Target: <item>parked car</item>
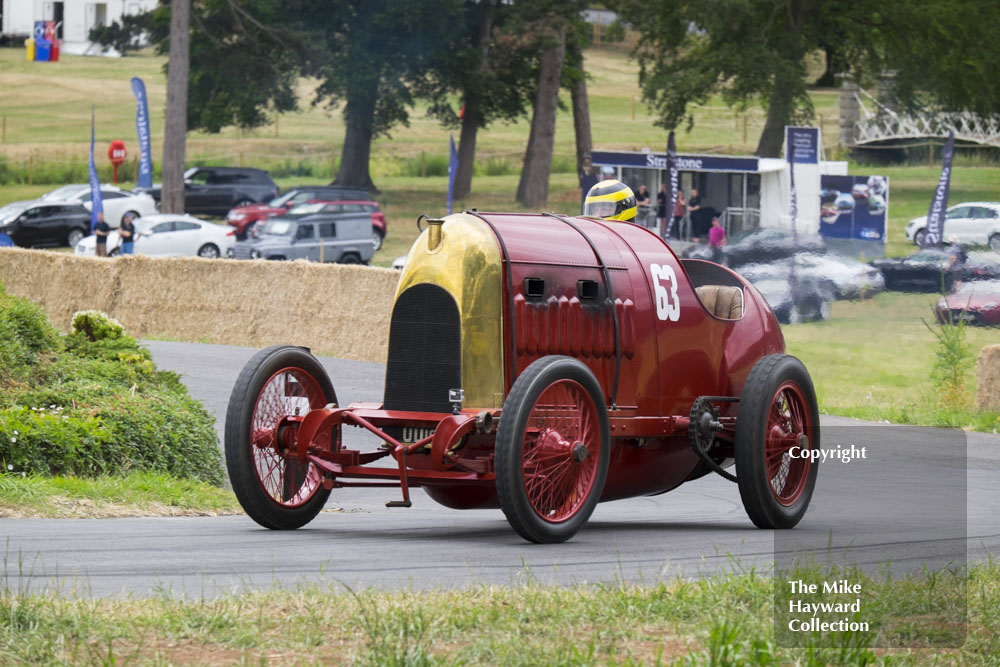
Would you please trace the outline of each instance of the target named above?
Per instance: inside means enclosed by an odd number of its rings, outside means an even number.
[[[283,217],[273,218],[264,223],[255,238],[237,242],[231,255],[238,259],[253,259],[286,260],[303,259],[320,262],[335,262],[351,264],[368,263],[375,252],[371,243],[371,219],[369,215],[353,213],[335,215],[325,214],[297,217]]]
[[[885,290],[885,280],[882,274],[877,268],[852,258],[830,253],[823,255],[804,253],[790,258],[762,264],[751,264],[742,266],[737,269],[738,273],[755,284],[763,280],[786,280],[790,278],[793,265],[797,277],[814,281],[826,287],[836,299],[849,299],[868,298]]]
[[[157,203],[152,197],[145,193],[139,193],[109,185],[102,185],[101,190],[104,219],[112,228],[118,228],[126,213],[132,213],[137,217],[143,217],[156,214],[158,210]],[[60,187],[42,196],[41,200],[49,202],[60,201],[66,201],[83,205],[87,210],[91,209],[91,193],[89,184],[73,184]]]
[[[237,167],[193,167],[184,172],[184,187],[185,211],[190,214],[199,214],[225,216],[232,208],[259,202],[265,202],[277,197],[279,189],[266,171],[258,169]],[[142,189],[159,203],[161,198],[161,186],[155,186],[149,190]]]
[[[958,275],[946,270],[949,262],[949,253],[945,250],[927,248],[903,258],[885,258],[874,260],[870,263],[882,272],[887,290],[921,292],[951,292],[957,276],[961,281],[1000,279],[1000,262],[995,260],[992,253],[970,253]]]
[[[135,253],[151,256],[170,257],[197,256],[207,258],[215,258],[228,255],[235,243],[234,231],[227,226],[198,219],[188,215],[166,214],[159,214],[135,220],[136,230]],[[75,247],[75,253],[83,255],[95,255],[96,238],[91,235],[81,240]],[[108,247],[109,255],[114,256],[120,253],[118,232],[113,230],[108,237]]]
[[[39,201],[16,202],[0,208],[0,233],[7,235],[16,245],[24,247],[69,245],[73,247],[90,232],[91,213],[79,203],[55,201],[51,202]]]
[[[285,213],[298,205],[313,201],[368,201],[368,193],[363,189],[316,185],[318,186],[297,186],[267,202],[234,207],[227,215],[227,223],[237,228],[237,240],[243,240],[249,228],[254,224]]]
[[[771,278],[753,282],[754,286],[761,294],[770,306],[779,322],[783,324],[795,324],[812,321],[824,321],[830,317],[831,303],[834,299],[833,290],[819,281],[807,278],[797,278],[794,284],[788,279]]]
[[[962,244],[988,246],[995,251],[1000,251],[1000,202],[966,202],[949,207],[946,211],[942,235],[942,239],[947,241],[954,237]],[[926,233],[927,215],[910,220],[906,227],[906,237],[916,245],[920,246]]]
[[[971,325],[992,326],[1000,326],[1000,280],[985,280],[965,283],[956,291],[940,299],[936,308],[937,320],[942,323],[950,323],[962,320]]]
[[[387,229],[387,224],[384,213],[379,209],[379,205],[375,202],[370,200],[318,201],[299,205],[289,211],[286,216],[298,217],[316,214],[336,214],[369,213],[371,223],[371,235],[373,250],[377,251],[381,248]]]
[[[795,254],[804,253],[822,254],[828,250],[824,239],[817,235],[799,234],[795,238],[789,230],[770,228],[759,230],[745,237],[739,241],[726,246],[723,249],[729,263],[733,267],[751,263],[759,263],[789,257]]]

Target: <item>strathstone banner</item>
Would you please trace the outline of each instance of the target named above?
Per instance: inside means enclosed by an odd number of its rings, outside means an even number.
[[[140,148],[140,158],[138,167],[137,186],[141,188],[152,188],[152,182],[153,168],[150,143],[150,133],[148,109],[148,103],[144,83],[139,77],[133,77],[130,82],[137,104],[136,127]]]
[[[945,214],[949,192],[950,179],[954,149],[954,132],[951,131],[942,152],[943,167],[935,193],[928,213],[926,231],[921,246],[922,248],[933,247],[941,248]]]

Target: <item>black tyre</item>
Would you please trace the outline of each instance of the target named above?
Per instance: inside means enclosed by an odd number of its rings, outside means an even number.
[[[86,236],[86,232],[84,230],[77,228],[72,228],[67,235],[67,243],[71,249],[75,249],[76,245]]]
[[[548,356],[535,361],[518,377],[505,401],[495,444],[496,486],[501,507],[509,523],[520,536],[534,543],[555,543],[570,539],[588,520],[600,498],[606,478],[610,453],[610,430],[604,395],[594,374],[581,361],[565,356]]]
[[[378,228],[374,227],[372,229],[372,242],[373,248],[376,252],[381,249],[384,237],[382,232]]]
[[[360,264],[361,261],[359,256],[353,253],[347,253],[340,259],[340,263],[345,264]]]
[[[988,244],[991,250],[998,252],[1000,252],[1000,234],[994,234],[989,237]]]
[[[739,406],[735,437],[736,471],[741,498],[748,517],[760,528],[792,528],[802,519],[809,505],[818,473],[818,462],[799,456],[803,451],[820,449],[819,414],[813,385],[807,370],[797,358],[782,354],[764,356],[753,367],[746,381]]]
[[[237,379],[228,404],[225,429],[225,458],[234,493],[247,514],[260,525],[270,529],[296,529],[310,522],[323,507],[330,493],[323,485],[321,471],[311,463],[302,463],[295,454],[295,426],[286,418],[303,416],[310,411],[337,402],[334,389],[323,367],[304,347],[276,346],[259,351],[246,365]],[[322,436],[329,441],[315,443],[332,447],[339,446],[339,433],[335,431]]]
[[[199,257],[211,259],[216,259],[220,257],[220,250],[215,244],[209,243],[200,247],[197,253]]]
[[[921,246],[926,233],[925,230],[922,229],[917,231],[914,235],[914,244],[917,246]]]

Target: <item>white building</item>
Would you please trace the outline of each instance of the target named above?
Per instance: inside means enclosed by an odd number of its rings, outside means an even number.
[[[2,24],[0,30],[3,34],[33,35],[35,21],[56,21],[56,37],[62,41],[62,52],[74,54],[100,54],[100,48],[89,41],[88,36],[90,30],[95,27],[108,25],[115,21],[119,21],[123,15],[144,12],[156,7],[158,0],[106,0],[102,3],[88,0],[0,0],[2,11]]]

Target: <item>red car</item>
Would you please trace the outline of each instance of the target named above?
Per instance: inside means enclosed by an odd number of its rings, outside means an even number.
[[[278,197],[264,203],[239,206],[230,210],[227,216],[227,223],[236,228],[236,236],[238,240],[245,240],[248,232],[256,223],[273,217],[290,213],[292,209],[303,204],[322,202],[332,205],[337,204],[344,205],[341,209],[330,209],[331,212],[349,212],[370,211],[372,215],[372,237],[375,250],[380,248],[386,233],[386,220],[377,203],[367,198],[367,193],[363,190],[330,186],[300,186],[290,190]]]
[[[1000,280],[987,280],[966,282],[956,291],[940,299],[936,308],[937,320],[942,323],[955,322],[962,318],[967,324],[987,326],[1000,326]]]
[[[733,479],[750,520],[760,528],[791,528],[804,517],[813,492],[819,466],[820,424],[814,387],[804,364],[788,354],[776,316],[756,288],[728,269],[705,260],[680,260],[656,233],[635,224],[552,214],[488,213],[469,211],[430,221],[411,249],[398,283],[390,320],[384,395],[379,403],[352,403],[337,394],[324,366],[304,347],[278,346],[261,350],[247,363],[235,383],[226,416],[225,455],[234,492],[251,519],[272,530],[303,527],[321,511],[330,495],[351,487],[400,488],[402,496],[388,506],[411,507],[409,488],[420,485],[432,500],[454,509],[500,508],[517,534],[534,543],[567,541],[585,524],[598,502],[662,493],[714,472]],[[364,429],[378,438],[369,448],[349,449],[341,434],[347,427]]]

